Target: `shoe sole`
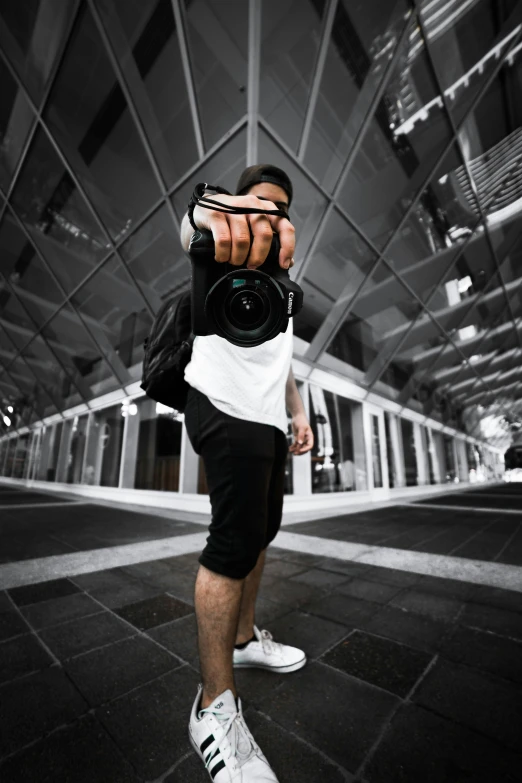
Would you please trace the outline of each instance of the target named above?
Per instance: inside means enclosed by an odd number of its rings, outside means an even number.
[[[233,663],[234,668],[257,668],[270,671],[277,673],[289,673],[301,669],[308,662],[306,657],[295,663],[280,667],[277,667],[260,664],[248,663]]]

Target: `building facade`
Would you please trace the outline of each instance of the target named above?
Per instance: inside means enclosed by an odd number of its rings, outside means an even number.
[[[295,185],[291,216],[298,234],[293,276],[304,289],[305,306],[295,320],[294,370],[317,440],[312,454],[287,460],[287,493],[289,505],[343,503],[425,491],[448,483],[481,481],[502,475],[502,457],[521,412],[522,140],[522,4],[514,0],[365,0],[36,0],[20,3],[0,2],[0,413],[0,477],[181,508],[207,508],[205,476],[185,434],[183,415],[145,398],[140,388],[143,341],[162,302],[190,287],[190,265],[179,243],[179,226],[195,183],[205,180],[232,190],[243,167],[259,162],[271,162],[287,171]]]

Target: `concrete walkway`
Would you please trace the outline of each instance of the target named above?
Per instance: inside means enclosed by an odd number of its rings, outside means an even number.
[[[271,631],[275,639],[304,648],[310,663],[298,673],[280,676],[257,670],[241,670],[236,677],[247,721],[282,783],[357,781],[371,783],[500,783],[520,780],[522,705],[522,493],[515,484],[438,498],[433,501],[361,512],[293,525],[282,532],[269,554],[258,607],[257,625]],[[136,783],[140,782],[202,783],[211,779],[189,745],[186,726],[199,679],[192,593],[198,554],[206,534],[200,523],[61,499],[48,494],[1,488],[0,495],[0,629],[0,780],[4,783]]]

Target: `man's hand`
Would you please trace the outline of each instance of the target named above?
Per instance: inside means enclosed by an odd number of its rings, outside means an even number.
[[[301,455],[311,450],[314,444],[314,437],[313,432],[305,414],[297,414],[292,419],[292,428],[294,440],[288,451],[295,456]]]
[[[199,228],[211,231],[215,245],[215,258],[218,263],[229,263],[240,266],[247,260],[247,268],[255,269],[265,261],[270,249],[274,232],[279,233],[280,249],[279,263],[282,268],[288,269],[292,266],[295,247],[295,229],[288,218],[270,215],[256,214],[238,215],[228,214],[198,206],[196,206],[193,215],[194,222]],[[224,204],[246,207],[273,210],[278,209],[274,203],[251,194],[240,196],[218,194],[209,196],[214,200]],[[186,216],[182,228],[182,245],[187,249],[193,230]]]

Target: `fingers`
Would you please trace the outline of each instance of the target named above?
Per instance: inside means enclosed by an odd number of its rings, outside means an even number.
[[[295,228],[287,218],[273,218],[272,226],[279,236],[280,246],[279,263],[282,268],[288,269],[294,264],[292,263],[295,250]]]
[[[301,455],[309,451],[313,448],[314,442],[313,432],[309,426],[300,427],[294,437],[294,443],[290,446],[289,451],[296,456]]]
[[[252,242],[248,256],[248,261],[247,268],[254,269],[263,264],[269,253],[273,238],[273,229],[267,217],[262,215],[250,215],[250,227],[252,234]]]

